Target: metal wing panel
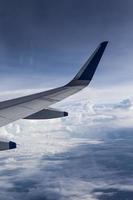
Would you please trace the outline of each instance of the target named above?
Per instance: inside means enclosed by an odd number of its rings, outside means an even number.
[[[104,42],[99,45],[97,49],[94,53],[86,63],[81,69],[72,81],[70,82],[66,85],[65,86],[54,89],[47,91],[38,93],[31,95],[26,96],[2,102],[0,102],[0,126],[3,126],[9,123],[22,118],[25,118],[48,107],[53,104],[69,96],[78,92],[89,84],[94,74],[100,60],[107,45],[107,42]]]
[[[59,101],[67,96],[69,96],[74,93],[77,92],[77,88],[67,88],[67,92],[66,93],[66,88],[63,87],[62,90],[62,92],[49,95],[45,97],[45,95],[37,99],[23,103],[20,103],[20,104],[5,108],[0,110],[0,127],[8,124],[19,119],[26,118],[26,117],[44,109],[45,108],[47,108],[54,103]],[[51,100],[52,98],[52,102]],[[53,100],[54,98],[54,102]]]
[[[64,90],[51,94],[50,93],[47,97],[50,99],[57,101],[57,102],[63,100],[63,99],[76,93],[85,87],[81,86],[76,86],[74,87],[64,87]]]
[[[47,109],[44,109],[29,116],[24,119],[26,119],[31,120],[29,119],[33,120],[37,120],[36,119],[38,120],[47,119],[59,118],[68,116],[68,113],[63,111],[58,110],[51,108]]]

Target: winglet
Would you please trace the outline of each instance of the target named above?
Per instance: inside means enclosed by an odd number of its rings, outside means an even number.
[[[108,41],[105,41],[101,43],[100,44],[96,49],[94,52],[83,66],[71,82],[68,83],[67,86],[82,85],[88,85],[90,82],[95,72],[100,61],[106,47],[108,43]]]

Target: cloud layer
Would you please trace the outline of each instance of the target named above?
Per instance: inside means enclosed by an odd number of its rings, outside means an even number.
[[[72,199],[76,200],[81,199],[93,200],[102,199],[110,199],[112,200],[119,197],[123,200],[126,195],[131,195],[133,190],[132,185],[132,169],[133,165],[132,160],[132,142],[133,138],[132,134],[133,130],[132,123],[132,99],[127,99],[120,102],[112,103],[93,103],[87,100],[88,96],[81,100],[80,98],[71,99],[57,105],[61,109],[69,112],[69,117],[60,119],[41,121],[31,121],[21,120],[0,129],[1,138],[11,139],[16,141],[19,145],[17,150],[1,153],[0,162],[1,167],[0,170],[1,179],[0,184],[0,200],[4,200],[8,198],[10,200],[18,199],[31,200],[45,199],[48,200],[59,199],[63,200],[68,199]]]

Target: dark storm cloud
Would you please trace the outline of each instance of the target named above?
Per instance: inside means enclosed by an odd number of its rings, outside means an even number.
[[[5,75],[5,79],[7,78],[7,74],[10,73],[10,77],[17,73],[20,76],[26,74],[27,76],[25,80],[28,84],[30,77],[45,75],[44,76],[53,76],[62,75],[63,77],[72,76],[86,59],[100,41],[105,40],[109,40],[110,44],[104,60],[103,66],[98,69],[99,77],[105,77],[97,79],[101,82],[107,81],[111,84],[124,80],[125,81],[131,78],[131,73],[127,72],[125,65],[127,66],[126,60],[131,61],[131,55],[128,51],[132,49],[131,41],[133,40],[133,31],[131,26],[133,17],[132,9],[133,3],[131,0],[126,1],[113,1],[83,0],[85,1],[77,0],[73,0],[69,1],[65,0],[52,1],[44,0],[25,0],[21,1],[13,0],[1,0],[0,4],[0,69],[1,75]],[[114,69],[118,73],[121,68],[126,73],[120,73],[116,78],[109,75]],[[33,79],[36,83],[40,82]],[[129,64],[129,69],[131,66],[130,62]]]

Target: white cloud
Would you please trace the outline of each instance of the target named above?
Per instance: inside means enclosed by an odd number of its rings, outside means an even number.
[[[1,186],[3,182],[4,189],[0,194],[3,200],[12,193],[13,198],[9,196],[9,200],[14,198],[21,199],[23,195],[23,200],[41,198],[53,199],[52,198],[64,200],[65,199],[90,199],[94,200],[98,198],[96,192],[92,192],[95,188],[109,188],[111,184],[114,184],[116,189],[117,187],[114,183],[114,176],[116,179],[117,169],[108,170],[106,166],[107,158],[110,155],[112,159],[115,154],[110,154],[111,150],[110,149],[104,152],[102,151],[106,146],[106,139],[112,137],[115,131],[115,130],[128,126],[132,127],[132,99],[127,99],[123,101],[117,102],[112,101],[108,103],[104,103],[98,100],[93,102],[93,95],[91,101],[87,94],[82,99],[82,95],[76,96],[59,104],[54,106],[55,107],[69,112],[69,117],[60,119],[37,121],[32,121],[20,120],[0,129],[0,136],[4,138],[9,138],[16,141],[19,145],[17,150],[6,152],[2,152],[0,162],[1,166],[0,173],[2,177],[0,184]],[[105,159],[102,165],[101,162],[101,158]],[[119,135],[117,131],[117,137],[119,140]],[[115,156],[112,162],[116,160]],[[109,179],[110,183],[106,180]]]

